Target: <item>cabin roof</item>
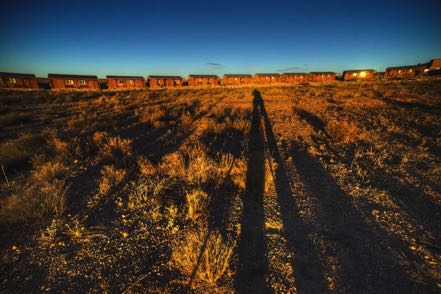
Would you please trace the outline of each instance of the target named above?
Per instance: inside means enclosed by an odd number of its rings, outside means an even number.
[[[250,74],[224,74],[224,77],[252,77],[252,75]]]
[[[182,77],[178,76],[167,76],[155,75],[151,75],[147,77],[150,79],[182,79]]]
[[[17,73],[0,72],[0,76],[5,77],[9,77],[26,78],[35,78],[35,75],[33,74]]]
[[[92,80],[96,80],[98,79],[97,76],[93,75],[82,75],[64,74],[48,74],[48,78],[68,79],[77,79]]]
[[[190,75],[189,76],[189,77],[202,78],[218,78],[218,76],[216,75],[210,75],[196,74],[192,74]]]
[[[375,72],[375,70],[371,69],[358,69],[356,70],[345,70],[343,73],[343,74],[348,73],[366,72]]]
[[[418,64],[416,65],[399,66],[391,67],[386,68],[386,71],[390,70],[401,69],[412,69],[426,67],[429,65],[427,64]]]
[[[283,73],[282,76],[293,75],[308,75],[308,73]]]
[[[324,74],[329,75],[336,75],[336,73],[334,72],[310,72],[310,74],[315,74],[326,75]]]
[[[105,77],[108,79],[144,79],[144,77],[140,76],[123,76],[113,75],[109,75]]]
[[[280,76],[280,74],[276,73],[257,73],[254,75],[260,77],[267,76]]]

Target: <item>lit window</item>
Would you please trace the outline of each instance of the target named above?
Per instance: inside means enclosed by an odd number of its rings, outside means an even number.
[[[72,80],[66,80],[65,83],[67,85],[73,85],[74,83],[74,81]]]
[[[401,73],[401,70],[398,70],[398,73]]]
[[[8,81],[8,83],[15,84],[16,83],[16,79],[14,78],[9,78]]]
[[[134,83],[133,80],[127,80],[128,85],[129,84],[133,84]]]
[[[410,69],[409,68],[409,72],[412,72],[414,70]]]
[[[235,81],[239,80],[237,79],[239,78],[235,77]]]
[[[428,72],[430,70],[428,69],[424,69],[424,72]]]
[[[367,72],[364,71],[360,72],[360,77],[364,78],[365,76],[366,78],[366,73]]]
[[[273,81],[275,78],[276,77],[272,77]]]
[[[86,81],[84,80],[79,80],[78,83],[79,81],[79,85],[86,85]]]
[[[353,73],[352,76],[356,77],[357,75],[357,73]]]

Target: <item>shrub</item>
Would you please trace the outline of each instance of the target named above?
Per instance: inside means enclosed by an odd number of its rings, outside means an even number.
[[[0,144],[0,165],[3,165],[5,169],[11,168],[24,163],[34,154],[41,150],[45,145],[45,135],[37,134],[21,134],[17,139],[8,141],[4,143]]]
[[[345,120],[338,120],[332,119],[328,120],[325,126],[325,130],[336,143],[342,143],[346,144],[357,140],[357,135],[359,131],[356,125],[352,122]]]
[[[157,169],[155,165],[153,165],[151,161],[147,158],[142,156],[140,156],[137,160],[138,167],[141,174],[144,176],[148,177],[153,176],[157,173]]]
[[[101,179],[99,185],[99,191],[101,194],[105,194],[110,191],[111,188],[117,185],[121,182],[124,177],[126,173],[126,171],[122,169],[118,169],[113,166],[107,165],[102,168],[101,173]]]
[[[123,164],[127,163],[127,159],[132,155],[132,146],[131,148],[132,140],[130,139],[123,139],[118,136],[112,137],[106,132],[95,132],[93,136],[93,140],[98,147],[100,152],[100,154],[103,158],[115,161],[117,163],[123,163]]]
[[[211,232],[208,237],[203,253],[202,251],[200,262],[195,274],[195,282],[205,282],[211,285],[215,285],[218,280],[222,278],[222,277],[229,267],[230,260],[233,254],[234,244],[225,243],[220,233],[216,232]],[[207,234],[206,230],[199,229],[199,230],[184,231],[184,237],[175,241],[172,250],[171,263],[186,276],[191,276],[194,271]]]
[[[198,189],[194,190],[189,193],[187,193],[186,197],[188,208],[188,215],[187,213],[188,218],[192,220],[192,221],[196,221],[200,218],[206,217],[207,213],[208,198],[208,194],[202,190]]]
[[[181,178],[191,183],[196,183],[200,184],[205,183],[213,179],[216,173],[216,164],[212,159],[207,156],[205,148],[199,143],[185,147],[180,151],[175,152],[165,156],[160,168],[171,176],[174,177]]]

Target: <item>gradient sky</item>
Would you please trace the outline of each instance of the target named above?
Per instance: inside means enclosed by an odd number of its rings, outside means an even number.
[[[441,0],[383,1],[372,0],[358,1],[271,0],[237,1],[224,0],[220,1],[123,1],[103,0],[77,1],[54,0],[16,1],[12,0],[2,3],[0,14],[0,71],[32,73],[43,77],[50,73],[93,74],[103,77],[107,74],[134,75],[165,74],[187,75],[193,73],[207,74],[277,72],[341,71],[345,69],[370,68],[381,71],[388,66],[411,64],[426,62],[435,57],[441,57]]]

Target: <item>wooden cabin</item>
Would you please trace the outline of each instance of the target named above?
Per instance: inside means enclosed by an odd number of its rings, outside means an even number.
[[[11,73],[1,72],[0,75],[0,88],[14,88],[35,89],[39,89],[38,84],[35,75],[33,74]]]
[[[105,77],[107,78],[108,89],[128,89],[141,88],[145,87],[145,79],[141,76],[109,76]]]
[[[280,81],[280,75],[276,73],[258,73],[254,75],[254,83],[259,84],[270,84],[279,83]]]
[[[219,84],[219,77],[216,75],[189,75],[188,81],[188,85],[191,86],[210,87],[218,86]]]
[[[359,70],[347,70],[343,72],[343,79],[344,81],[361,80],[370,80],[374,78],[375,76],[375,71],[371,69],[361,69]]]
[[[429,64],[417,64],[419,65],[402,66],[394,67],[390,67],[386,68],[385,77],[388,78],[406,78],[420,76],[424,75],[424,73],[428,71],[430,66]]]
[[[440,70],[441,68],[441,58],[435,58],[437,59],[432,59],[429,64],[430,64],[429,69],[430,70]]]
[[[248,74],[225,74],[222,80],[222,84],[225,85],[235,85],[252,84],[253,82],[253,80],[252,75]]]
[[[52,89],[78,90],[100,90],[99,82],[97,76],[89,75],[78,75],[56,74],[48,74],[48,77],[51,83]]]
[[[280,81],[283,83],[294,83],[292,84],[303,83],[308,82],[310,77],[308,73],[283,73],[280,78]]]
[[[310,81],[315,82],[327,82],[334,81],[338,78],[337,77],[336,73],[332,72],[311,72],[310,75],[309,73]]]
[[[178,88],[183,86],[183,78],[179,76],[149,76],[148,79],[149,87],[152,88]]]

